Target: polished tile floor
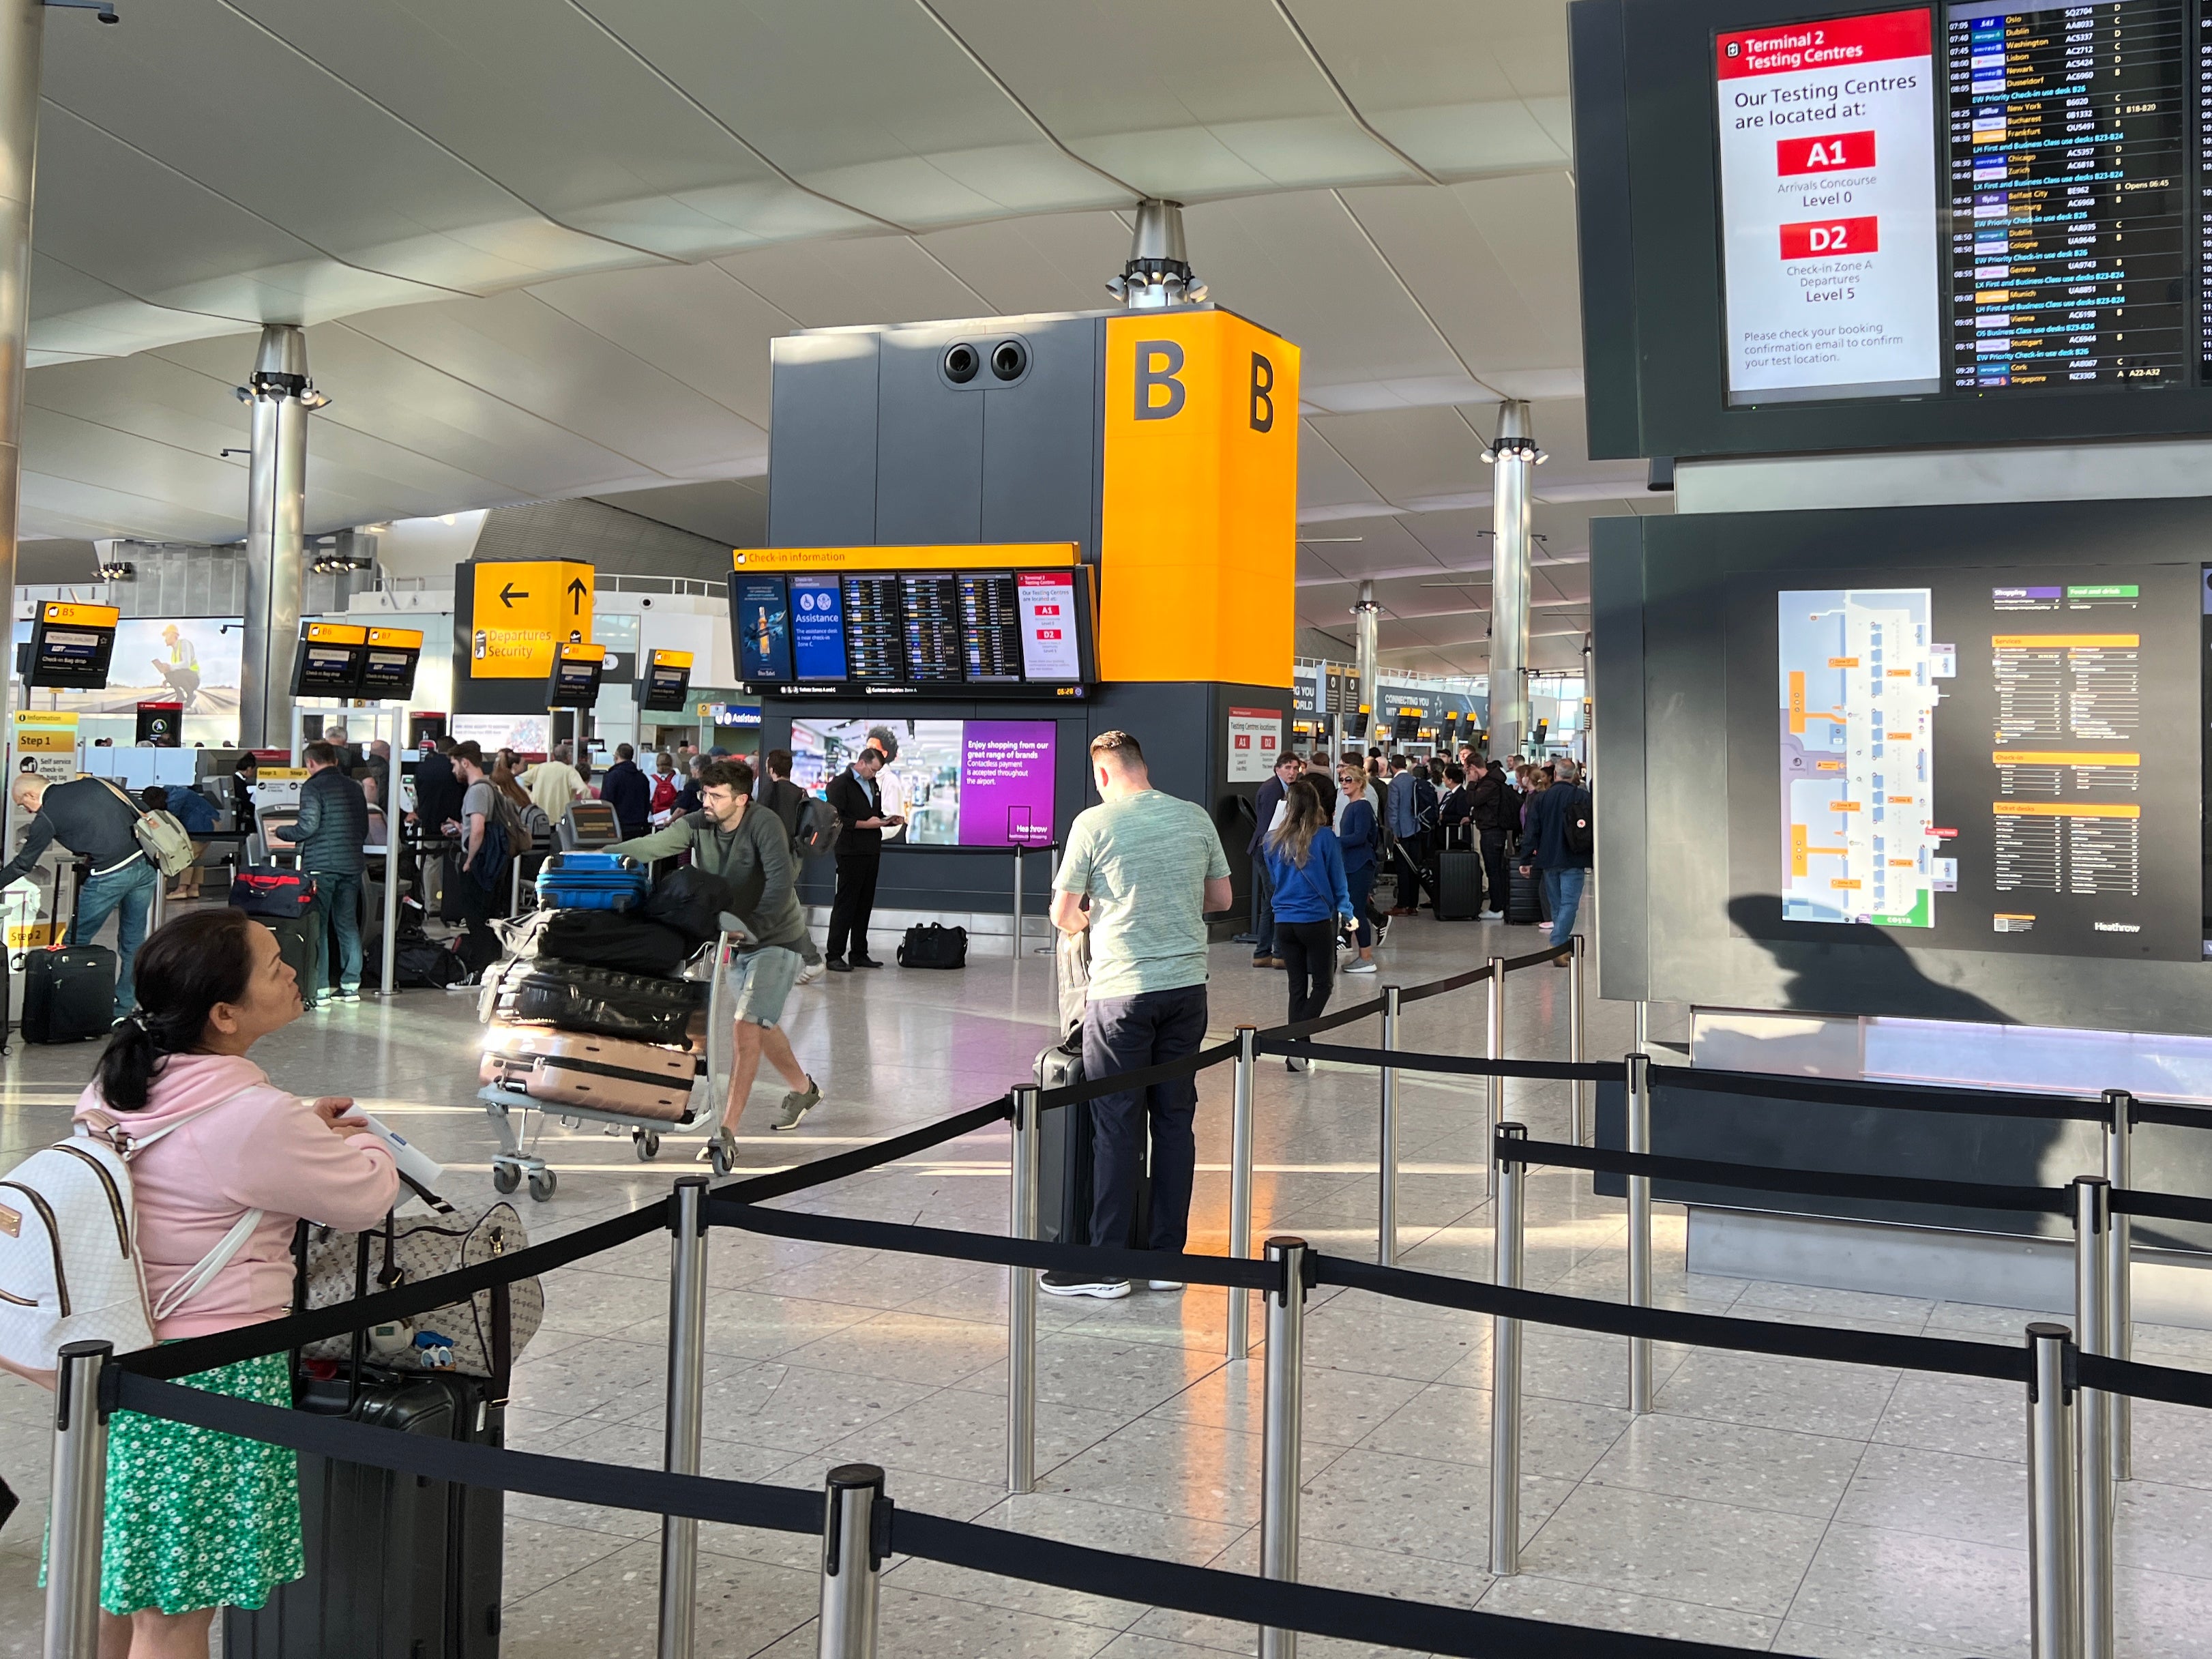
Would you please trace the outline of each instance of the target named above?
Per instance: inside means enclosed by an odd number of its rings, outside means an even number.
[[[1302,1560],[1309,1581],[1543,1619],[1842,1659],[1943,1659],[2027,1654],[2023,1401],[2008,1387],[1882,1370],[1662,1348],[1656,1413],[1630,1418],[1624,1342],[1533,1329],[1528,1337],[1521,1575],[1487,1573],[1488,1320],[1331,1290],[1310,1309]],[[1254,1571],[1258,1565],[1260,1363],[1224,1364],[1224,1291],[1042,1305],[1037,1492],[1004,1492],[1003,1271],[716,1232],[712,1240],[705,1472],[812,1486],[837,1462],[880,1462],[901,1504],[1070,1541]],[[1051,1024],[1045,963],[980,958],[963,972],[854,974],[799,992],[791,1029],[828,1102],[795,1136],[765,1132],[775,1091],[763,1085],[740,1147],[750,1169],[825,1155],[991,1097],[1025,1074]],[[652,1238],[552,1277],[547,1322],[520,1367],[512,1443],[560,1455],[651,1466],[659,1459],[666,1244]],[[484,1197],[490,1129],[473,1100],[473,1000],[419,991],[307,1019],[267,1044],[271,1073],[303,1092],[352,1091],[447,1163],[453,1193]],[[881,1650],[886,1655],[1182,1659],[1255,1650],[1251,1629],[902,1559],[884,1580]],[[506,1654],[515,1659],[649,1654],[653,1648],[658,1522],[635,1514],[519,1498],[509,1502]],[[2212,1419],[2139,1406],[2137,1474],[2119,1498],[2119,1648],[2130,1656],[2212,1654]],[[1297,1077],[1263,1064],[1257,1106],[1257,1229],[1363,1255],[1375,1246],[1375,1076],[1334,1067]],[[1402,1112],[1401,1261],[1437,1273],[1487,1275],[1484,1083],[1407,1077]],[[817,1546],[807,1539],[708,1526],[702,1543],[700,1650],[713,1655],[812,1655]],[[1668,1304],[1775,1320],[2014,1342],[2031,1313],[1686,1275],[1679,1212],[1661,1209],[1660,1292]],[[790,1202],[838,1213],[1003,1231],[1008,1142],[997,1130]],[[1532,1177],[1528,1282],[1539,1288],[1618,1297],[1625,1283],[1621,1208],[1567,1172]],[[30,1502],[0,1538],[0,1655],[34,1652],[40,1619],[33,1583],[47,1451],[45,1397],[0,1377],[0,1470]],[[656,1165],[636,1162],[629,1140],[551,1128],[543,1143],[562,1180],[550,1205],[521,1204],[540,1237],[604,1217],[660,1192],[696,1145],[671,1139]],[[0,1068],[0,1166],[56,1135],[89,1064],[89,1049],[17,1050]],[[1538,943],[1534,930],[1413,919],[1395,929],[1383,977],[1411,984]],[[1224,1248],[1229,1070],[1205,1076],[1193,1249]],[[1549,969],[1514,976],[1507,1004],[1512,1054],[1562,1057],[1566,975]],[[1213,1024],[1282,1019],[1282,981],[1231,945],[1214,951]],[[1480,1053],[1480,991],[1410,1009],[1409,1046]],[[1508,1110],[1541,1137],[1566,1133],[1565,1085],[1513,1085]],[[2142,1326],[2138,1355],[2179,1365],[2212,1361],[2212,1335]],[[1594,1003],[1590,1052],[1617,1056],[1629,1043],[1631,1010]],[[1310,1656],[1396,1652],[1376,1645],[1304,1639]],[[1680,1011],[1655,1012],[1657,1040],[1682,1035]]]

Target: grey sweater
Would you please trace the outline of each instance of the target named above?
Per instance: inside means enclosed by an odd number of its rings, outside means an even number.
[[[689,851],[696,867],[728,881],[735,893],[734,908],[757,945],[796,948],[806,932],[795,890],[795,874],[788,836],[779,817],[757,801],[750,802],[733,832],[719,830],[703,811],[689,814],[659,831],[614,844],[604,850],[649,861]]]

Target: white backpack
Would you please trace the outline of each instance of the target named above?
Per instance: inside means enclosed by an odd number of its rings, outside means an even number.
[[[133,833],[143,854],[165,877],[174,876],[194,863],[192,838],[177,817],[165,810],[145,810],[127,792],[105,778],[101,781],[137,813]]]
[[[34,1153],[0,1178],[0,1358],[27,1370],[52,1370],[61,1346],[80,1340],[109,1341],[118,1354],[152,1346],[154,1322],[170,1316],[204,1289],[246,1243],[264,1212],[247,1211],[213,1249],[150,1308],[139,1255],[130,1164],[137,1155],[175,1130],[237,1097],[234,1094],[135,1139],[118,1124],[97,1136],[82,1124],[74,1138]]]

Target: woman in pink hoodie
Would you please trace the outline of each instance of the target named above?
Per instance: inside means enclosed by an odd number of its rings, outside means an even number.
[[[97,1133],[113,1127],[135,1138],[212,1106],[132,1159],[136,1217],[149,1301],[155,1305],[249,1211],[263,1214],[245,1243],[205,1286],[154,1325],[157,1342],[198,1336],[283,1317],[293,1298],[292,1235],[301,1218],[352,1231],[374,1224],[392,1205],[399,1185],[393,1155],[338,1097],[304,1101],[273,1085],[247,1054],[256,1041],[300,1017],[300,991],[270,929],[229,908],[185,915],[149,937],[135,962],[136,1012],[115,1030],[75,1114]],[[224,1606],[259,1608],[272,1589],[304,1573],[295,1457],[291,1450],[125,1411],[115,1413],[110,1429],[100,1589],[101,1659],[205,1659],[211,1619]],[[182,1378],[186,1384],[270,1405],[291,1405],[287,1355],[278,1353]]]

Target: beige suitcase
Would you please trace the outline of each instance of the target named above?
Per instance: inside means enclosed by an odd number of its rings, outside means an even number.
[[[691,1052],[632,1041],[540,1027],[495,1023],[489,1028],[480,1068],[481,1083],[520,1093],[554,1113],[569,1106],[630,1117],[674,1122],[685,1117],[698,1061]]]

